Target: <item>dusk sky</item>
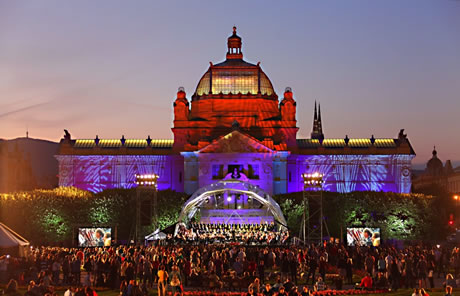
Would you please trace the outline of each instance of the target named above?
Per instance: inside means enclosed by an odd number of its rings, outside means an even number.
[[[373,1],[148,1],[0,1],[0,138],[24,137],[28,127],[30,137],[58,141],[63,135],[63,129],[68,129],[74,138],[121,138],[122,134],[127,138],[172,138],[172,104],[179,86],[184,86],[189,99],[210,61],[216,63],[225,59],[226,40],[235,24],[243,41],[244,60],[255,63],[259,62],[272,82],[279,97],[283,95],[284,87],[291,86],[297,103],[298,137],[308,137],[311,132],[314,100],[321,102],[323,125],[326,138],[361,137],[396,137],[400,129],[404,128],[417,154],[416,163],[426,162],[435,144],[441,160],[460,160],[460,1],[453,0]]]

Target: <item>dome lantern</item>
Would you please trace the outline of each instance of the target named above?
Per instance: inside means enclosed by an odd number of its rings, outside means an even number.
[[[249,96],[263,96],[268,99],[276,100],[277,96],[268,77],[262,70],[259,62],[257,65],[249,63],[243,60],[243,55],[241,51],[241,39],[236,33],[236,27],[233,27],[233,34],[228,39],[227,45],[228,49],[225,61],[216,64],[210,63],[208,70],[202,77],[198,84],[195,92],[192,97],[192,101],[199,99],[203,96],[218,96],[222,99],[222,96],[233,96],[236,98],[246,98]]]
[[[182,87],[182,86],[178,88],[177,97],[177,99],[185,99],[186,97],[186,95],[184,87]]]
[[[227,45],[228,49],[227,54],[227,59],[242,59],[243,55],[241,50],[242,44],[241,37],[239,37],[236,33],[236,26],[234,26],[233,29],[233,33],[228,39]]]
[[[293,96],[291,87],[287,87],[285,88],[284,97],[286,99],[293,99]]]

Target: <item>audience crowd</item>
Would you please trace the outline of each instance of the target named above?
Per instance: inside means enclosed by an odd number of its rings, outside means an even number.
[[[111,289],[120,289],[120,296],[134,296],[147,295],[149,290],[154,289],[162,296],[169,292],[173,294],[199,290],[214,291],[243,291],[249,295],[311,295],[312,291],[331,289],[343,290],[345,285],[353,285],[355,289],[387,291],[402,288],[423,289],[436,287],[434,279],[443,278],[443,285],[446,290],[457,287],[460,270],[460,248],[414,246],[401,249],[390,247],[350,247],[332,241],[327,243],[305,247],[290,245],[243,246],[228,244],[199,244],[136,246],[120,246],[78,249],[51,247],[31,248],[26,257],[20,258],[5,256],[0,257],[0,282],[4,284],[9,283],[4,293],[8,295],[17,295],[17,285],[27,286],[27,296],[54,295],[56,287],[77,287],[67,290],[65,296],[97,296],[94,287],[105,287]],[[204,233],[218,233],[221,226],[205,227],[197,223],[192,228],[195,235],[200,236]],[[271,231],[269,230],[247,227],[246,232]],[[235,229],[234,236],[240,235],[242,231]],[[420,289],[413,294],[422,295]]]

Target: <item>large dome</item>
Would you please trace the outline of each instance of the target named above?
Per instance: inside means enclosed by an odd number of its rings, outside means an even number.
[[[259,66],[251,64],[240,59],[238,60],[228,60],[222,63],[210,67],[200,80],[196,89],[196,95],[200,96],[210,94],[240,94],[253,94],[272,95],[275,93],[272,85],[266,74],[261,70]]]
[[[215,65],[212,64],[207,71],[202,77],[199,82],[195,92],[195,96],[200,96],[212,94],[216,95],[219,94],[239,94],[246,95],[246,94],[271,96],[275,94],[272,84],[267,76],[262,70],[259,64],[255,65],[247,62],[243,60],[243,56],[241,50],[241,38],[236,33],[236,29],[234,26],[233,33],[228,39],[228,49],[226,61]]]
[[[439,176],[443,175],[443,171],[444,167],[442,162],[437,156],[437,152],[435,148],[434,149],[432,153],[432,158],[427,162],[426,171],[429,175],[434,176]]]

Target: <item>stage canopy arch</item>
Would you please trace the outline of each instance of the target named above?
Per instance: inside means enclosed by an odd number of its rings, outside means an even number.
[[[280,230],[287,230],[287,224],[279,205],[271,196],[257,186],[245,181],[230,179],[216,182],[198,189],[186,202],[183,206],[180,214],[178,220],[176,231],[177,232],[180,224],[184,223],[186,224],[192,219],[203,204],[209,201],[211,197],[218,195],[224,196],[227,193],[235,194],[234,193],[246,195],[260,203],[273,217],[276,224]]]

